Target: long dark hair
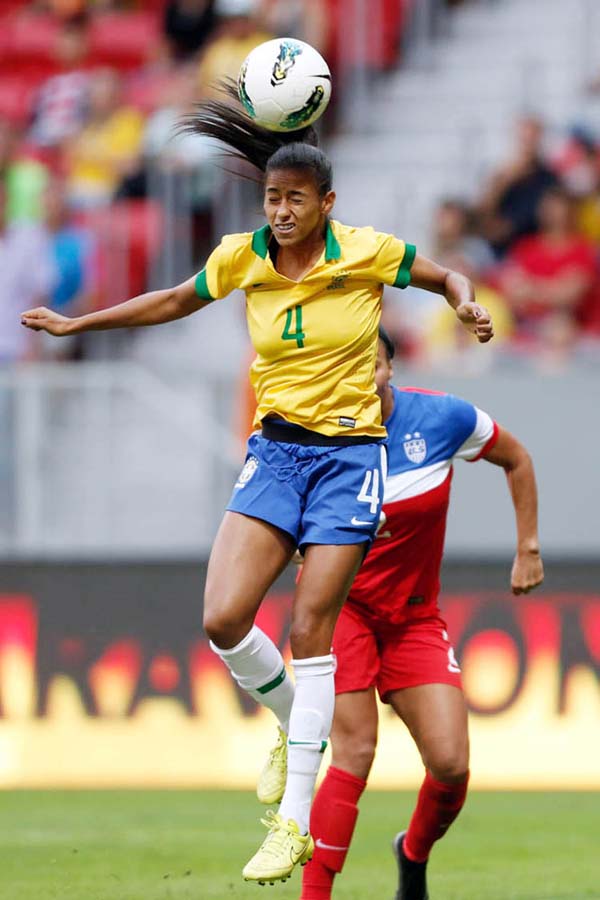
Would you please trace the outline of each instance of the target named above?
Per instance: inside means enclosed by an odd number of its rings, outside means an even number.
[[[331,163],[318,146],[318,137],[312,126],[290,132],[274,132],[260,126],[248,116],[239,102],[236,83],[229,79],[218,84],[228,100],[205,100],[197,104],[193,113],[183,118],[179,128],[181,132],[211,136],[226,145],[226,155],[249,163],[263,173],[284,168],[298,168],[311,170],[321,197],[331,190],[333,173]]]

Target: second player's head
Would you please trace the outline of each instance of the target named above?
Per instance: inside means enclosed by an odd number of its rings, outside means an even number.
[[[393,376],[393,359],[395,352],[395,347],[391,338],[385,329],[380,324],[379,331],[378,352],[377,352],[375,372],[375,380],[377,393],[383,403],[390,389],[390,383]]]

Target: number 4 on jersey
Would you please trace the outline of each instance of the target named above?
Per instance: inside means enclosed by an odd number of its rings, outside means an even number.
[[[358,501],[370,504],[370,512],[374,515],[377,511],[379,504],[379,492],[380,474],[377,468],[372,470],[367,470],[363,484],[357,497]],[[372,486],[371,493],[368,492]]]
[[[294,307],[295,315],[295,332],[290,331],[292,320],[292,308],[287,309],[285,326],[282,335],[282,340],[296,340],[298,348],[304,348],[304,342],[305,334],[302,330],[302,308],[299,304]]]

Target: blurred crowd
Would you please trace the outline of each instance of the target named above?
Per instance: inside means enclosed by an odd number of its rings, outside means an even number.
[[[80,358],[87,344],[37,340],[18,326],[18,313],[22,308],[45,303],[66,314],[89,310],[143,291],[166,228],[175,228],[152,189],[158,173],[169,176],[171,194],[185,194],[185,214],[192,219],[193,257],[200,259],[211,238],[210,217],[215,186],[214,147],[207,141],[173,133],[178,123],[197,100],[213,95],[217,79],[235,76],[250,49],[273,36],[291,34],[303,38],[326,54],[334,70],[341,53],[340,29],[336,25],[344,6],[340,0],[55,0],[2,0],[0,7],[0,343],[0,362],[43,357]],[[381,31],[366,34],[360,44],[363,62],[384,68],[394,64],[399,49],[402,5],[395,0],[382,0],[386,23],[384,41]],[[352,47],[344,46],[345,62],[351,61]]]
[[[487,176],[472,202],[450,196],[439,203],[433,219],[431,255],[437,262],[468,275],[475,284],[477,299],[491,311],[495,324],[494,354],[503,353],[511,363],[520,358],[533,359],[550,370],[558,369],[576,353],[597,361],[600,357],[600,143],[597,136],[578,126],[549,140],[542,121],[532,116],[525,116],[516,122],[513,150],[505,162]],[[387,326],[394,332],[405,359],[423,361],[426,365],[446,360],[474,346],[450,312],[438,306],[413,329],[409,317],[398,314],[393,307],[385,313]]]
[[[293,34],[310,42],[326,55],[334,71],[353,62],[342,56],[343,30],[338,27],[343,0],[78,0],[3,0],[0,14],[0,363],[35,358],[80,358],[87,350],[82,341],[42,341],[19,326],[20,309],[43,303],[70,315],[124,299],[148,288],[148,273],[161,247],[166,228],[174,228],[152,189],[152,177],[165,172],[174,182],[184,176],[186,215],[192,219],[193,257],[201,260],[212,239],[210,220],[215,188],[214,146],[196,137],[173,135],[177,124],[197,100],[214,94],[217,79],[235,75],[251,47],[272,36]],[[513,154],[485,179],[474,202],[449,196],[440,203],[432,223],[431,257],[473,278],[480,301],[489,307],[496,322],[496,348],[513,356],[537,356],[551,366],[600,341],[600,160],[597,136],[577,127],[549,142],[542,122],[528,116],[517,123]],[[464,351],[465,337],[438,305],[417,325],[390,305],[384,316],[406,359],[427,362]],[[384,70],[397,64],[401,43],[403,3],[381,0],[385,28],[365,37],[361,51],[363,64]]]

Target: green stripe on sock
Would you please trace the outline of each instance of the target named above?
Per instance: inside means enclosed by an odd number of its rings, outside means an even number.
[[[265,694],[269,692],[281,684],[285,679],[286,675],[286,671],[285,666],[280,673],[271,681],[265,685],[255,689],[261,694]]]
[[[288,745],[293,746],[300,745],[307,746],[311,746],[315,747],[318,742],[312,741],[300,741],[288,740]],[[327,747],[328,742],[326,740],[322,740],[320,743],[319,753],[324,753]]]

